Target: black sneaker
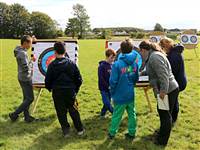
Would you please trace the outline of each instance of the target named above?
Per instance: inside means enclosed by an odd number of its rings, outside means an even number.
[[[18,115],[16,115],[13,113],[9,113],[9,116],[12,122],[14,122],[18,119]]]
[[[156,139],[154,142],[154,144],[158,146],[164,147],[168,144],[160,143],[157,138]]]
[[[25,117],[24,121],[28,123],[30,123],[34,121],[35,121],[39,120],[31,116],[27,117]]]
[[[62,128],[64,138],[68,138],[69,137],[70,129],[71,128],[64,128],[63,130]]]
[[[108,134],[108,139],[112,140],[113,138],[114,140],[114,136],[109,133]]]
[[[128,133],[126,133],[125,136],[126,139],[132,140],[136,137],[134,136],[133,136]]]
[[[160,133],[160,129],[158,129],[154,131],[153,136],[157,137]]]

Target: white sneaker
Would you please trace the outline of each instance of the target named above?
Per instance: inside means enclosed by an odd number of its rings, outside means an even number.
[[[83,130],[76,133],[80,136],[84,134],[85,133],[85,129],[83,129]]]

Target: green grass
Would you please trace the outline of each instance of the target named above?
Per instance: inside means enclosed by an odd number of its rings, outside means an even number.
[[[132,142],[124,140],[124,133],[126,133],[127,127],[127,114],[124,115],[122,123],[119,132],[114,140],[112,141],[107,140],[107,132],[111,117],[110,115],[104,120],[99,120],[99,114],[102,104],[99,92],[97,86],[97,73],[98,61],[104,58],[104,40],[80,40],[79,65],[84,81],[79,94],[78,99],[80,103],[80,112],[83,123],[86,129],[86,134],[82,137],[77,137],[73,129],[71,133],[71,137],[67,139],[62,138],[59,124],[55,114],[55,112],[52,101],[51,94],[44,90],[42,94],[36,111],[34,116],[38,118],[42,118],[42,121],[30,124],[24,123],[22,115],[17,123],[11,123],[8,117],[8,113],[12,111],[21,103],[22,95],[17,79],[17,70],[16,61],[13,55],[13,49],[20,42],[17,40],[0,40],[0,149],[11,150],[31,149],[35,150],[76,149],[90,149],[94,150],[111,149],[124,149],[147,150],[158,150],[163,148],[155,146],[148,138],[159,126],[159,119],[156,110],[156,104],[151,89],[149,92],[150,97],[153,107],[153,112],[150,114],[145,97],[142,89],[136,89],[136,98],[137,120],[138,125],[137,134],[137,138]],[[188,84],[187,88],[184,92],[180,94],[180,112],[178,121],[172,132],[168,145],[165,149],[168,150],[185,150],[200,149],[200,76],[200,59],[196,57],[193,50],[185,50],[184,54]],[[199,44],[198,54],[200,58],[200,46]],[[71,119],[69,119],[70,123],[72,124]]]

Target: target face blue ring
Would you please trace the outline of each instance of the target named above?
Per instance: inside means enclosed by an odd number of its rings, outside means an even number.
[[[55,61],[55,53],[53,49],[53,47],[49,48],[42,52],[38,60],[38,67],[41,73],[45,76],[47,71],[48,66],[54,59]]]
[[[184,35],[181,37],[182,42],[184,43],[188,43],[189,39],[188,36]]]
[[[192,36],[191,35],[190,40],[192,43],[197,43],[197,39],[198,40],[196,36]]]
[[[155,37],[151,37],[151,41],[157,43],[158,41],[159,40]]]

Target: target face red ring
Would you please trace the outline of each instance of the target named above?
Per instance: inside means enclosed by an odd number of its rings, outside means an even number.
[[[38,60],[38,67],[41,73],[45,76],[47,71],[48,66],[54,59],[55,61],[55,53],[53,49],[53,47],[49,48],[42,52]]]

